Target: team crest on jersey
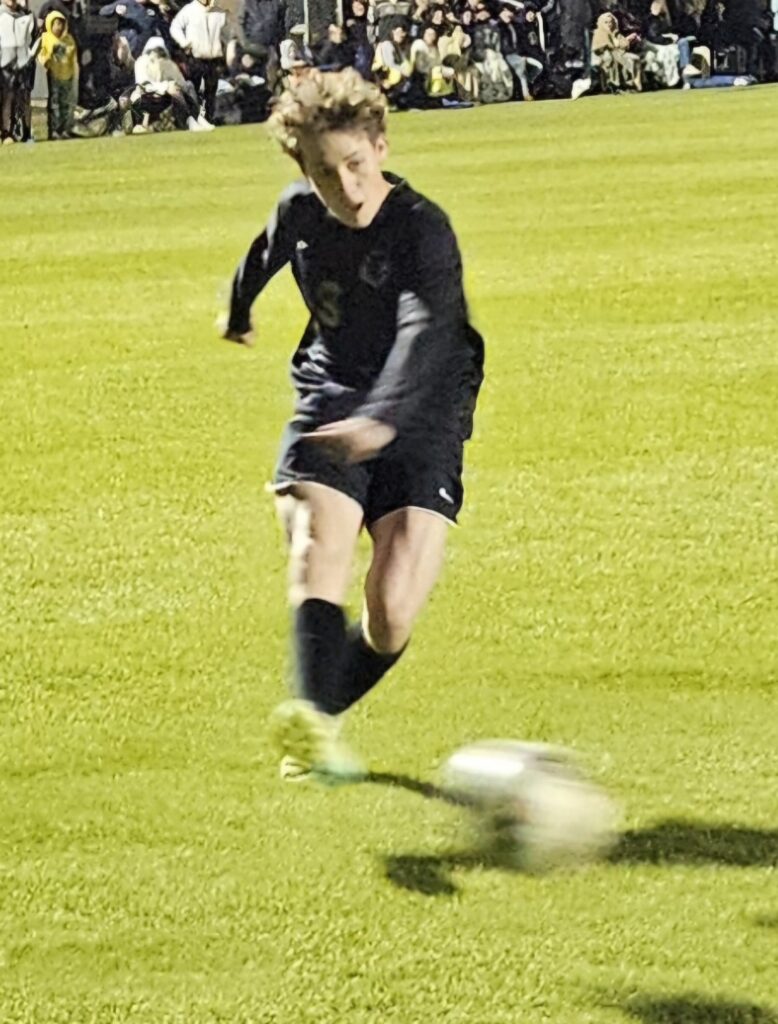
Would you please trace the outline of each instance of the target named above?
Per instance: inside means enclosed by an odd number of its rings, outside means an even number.
[[[379,289],[386,284],[390,274],[389,258],[385,252],[378,250],[368,253],[363,261],[359,271],[359,276],[361,280],[372,288]]]

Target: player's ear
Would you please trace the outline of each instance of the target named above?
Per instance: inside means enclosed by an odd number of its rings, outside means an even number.
[[[389,149],[388,142],[385,135],[381,134],[377,138],[374,144],[375,149],[379,163],[383,163],[388,155]]]

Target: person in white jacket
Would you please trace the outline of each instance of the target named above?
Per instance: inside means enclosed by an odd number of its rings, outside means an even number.
[[[35,56],[38,46],[38,37],[35,14],[15,0],[0,0],[0,136],[4,144],[15,142],[13,133],[15,114],[21,115],[22,137],[25,141],[31,139],[31,91],[35,65]]]
[[[162,37],[153,36],[146,43],[134,66],[136,86],[131,95],[131,100],[135,109],[147,114],[155,114],[171,108],[176,126],[180,129],[187,128],[194,131],[210,130],[214,127],[199,116],[199,101],[193,84],[185,80],[179,67],[172,61]]]
[[[209,124],[213,122],[218,81],[224,55],[224,36],[227,14],[218,7],[218,0],[192,0],[179,10],[170,26],[171,36],[185,54],[187,78],[191,81],[202,99],[204,118]]]

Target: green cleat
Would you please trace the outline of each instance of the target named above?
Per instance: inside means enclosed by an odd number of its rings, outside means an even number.
[[[283,781],[297,783],[309,781],[313,776],[310,766],[302,762],[298,759],[289,755],[282,756],[279,771],[280,777]]]
[[[338,738],[339,723],[337,718],[319,711],[311,702],[298,699],[286,701],[277,707],[271,717],[271,731],[273,739],[282,757],[281,776],[285,781],[303,781],[309,774],[330,785],[358,781],[366,777],[365,767],[343,741]]]

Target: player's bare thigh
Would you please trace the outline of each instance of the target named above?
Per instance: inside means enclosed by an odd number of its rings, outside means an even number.
[[[296,608],[306,599],[316,598],[343,606],[350,585],[355,547],[363,521],[363,510],[356,500],[329,486],[310,482],[297,482],[276,491],[276,509],[289,542],[289,601]]]
[[[367,639],[375,649],[387,653],[399,651],[408,642],[416,619],[426,603],[443,567],[447,535],[452,524],[441,515],[419,508],[403,508],[384,516],[368,528],[373,541],[373,556],[365,583],[365,601],[363,615],[363,626]]]

